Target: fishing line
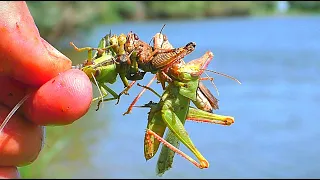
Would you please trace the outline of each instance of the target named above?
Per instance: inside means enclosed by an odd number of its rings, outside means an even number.
[[[5,126],[8,122],[9,120],[20,107],[27,99],[32,94],[30,93],[26,95],[15,105],[15,106],[10,112],[7,116],[3,122],[0,127],[0,133],[1,133]]]

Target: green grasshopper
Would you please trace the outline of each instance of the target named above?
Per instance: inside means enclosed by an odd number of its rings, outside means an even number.
[[[116,80],[118,73],[125,87],[130,87],[128,80],[139,80],[143,78],[145,72],[140,72],[137,68],[133,68],[130,64],[126,62],[127,59],[121,50],[123,49],[123,45],[126,41],[124,33],[119,36],[112,36],[112,38],[110,34],[102,38],[97,48],[88,47],[80,48],[74,45],[71,41],[69,45],[73,46],[76,51],[88,51],[88,59],[82,64],[72,67],[80,69],[85,72],[92,82],[96,84],[100,93],[100,97],[94,98],[93,101],[100,99],[97,110],[99,109],[100,102],[104,101],[108,101],[112,100],[119,99],[119,95],[109,87],[104,84],[107,83],[113,84]],[[109,93],[114,97],[104,99],[108,94]],[[95,56],[92,56],[92,50],[96,50]],[[128,88],[125,88],[122,93],[126,93]]]
[[[152,132],[151,133],[165,145],[162,147],[157,163],[156,171],[157,175],[161,176],[168,170],[172,167],[174,157],[175,153],[177,153],[188,160],[192,163],[198,167],[198,163],[181,151],[179,150],[180,142],[176,135],[171,130],[167,131],[166,135],[165,140],[161,137],[165,134],[164,133],[166,126],[162,121],[161,117],[158,113],[161,107],[158,103],[154,103],[151,101],[143,106],[134,106],[137,107],[147,107],[151,108],[148,118],[148,125],[150,129],[159,129],[159,131],[163,131],[163,133],[159,135]],[[178,128],[182,127],[187,119],[196,122],[211,123],[229,126],[234,122],[234,118],[230,116],[219,115],[211,113],[191,107],[189,107],[188,113],[186,119],[178,119],[182,122],[178,124]],[[159,141],[152,140],[147,136],[147,143],[145,140],[145,150],[147,149],[145,152],[145,156],[146,160],[151,159],[156,153],[159,146]],[[150,149],[148,153],[148,150],[151,147],[154,151],[152,153]],[[156,143],[155,147],[151,144]]]
[[[202,110],[198,110],[193,108],[189,108],[190,100],[196,100],[196,92],[200,78],[200,76],[209,63],[212,59],[213,55],[211,52],[207,52],[205,55],[198,59],[192,61],[180,67],[179,68],[175,75],[171,74],[175,80],[167,86],[161,98],[160,102],[153,106],[149,112],[147,129],[145,136],[145,149],[144,147],[145,157],[147,160],[153,157],[156,153],[161,142],[174,152],[180,154],[196,166],[200,168],[209,168],[209,163],[201,154],[194,145],[184,127],[184,123],[187,118],[192,119],[198,119],[199,121],[216,123],[228,125],[232,124],[234,122],[233,117],[227,116],[219,116]],[[199,163],[162,138],[166,128],[168,127],[175,137],[185,145],[187,146],[198,159]],[[159,158],[158,165],[165,167],[160,163],[166,163]],[[158,167],[158,170],[163,172],[168,169],[162,169]],[[144,87],[150,89],[152,88]]]
[[[199,114],[203,115],[206,114],[205,120],[215,116],[209,112],[218,109],[218,101],[204,85],[199,81],[198,88],[196,94],[196,100],[192,100],[195,106],[201,110],[197,110],[192,108],[189,109],[189,114],[192,112],[196,112],[194,117],[188,115],[187,119],[195,121],[204,120],[199,118]],[[161,150],[160,155],[158,159],[157,166],[156,170],[158,175],[162,175],[166,171],[172,167],[173,160],[175,153],[165,146],[163,146]],[[169,42],[166,36],[158,32],[154,38],[155,43],[164,48],[173,48]],[[172,131],[169,130],[166,135],[166,141],[170,144],[178,148],[180,144],[179,141]],[[211,72],[225,76],[234,80],[241,84],[238,80],[228,75],[214,71],[206,70]],[[213,79],[206,74],[208,78],[199,78],[205,80],[210,80],[214,86]],[[221,121],[201,121],[200,122],[218,123]],[[179,62],[181,66],[185,64],[182,58]],[[225,125],[231,125],[229,124],[222,124]],[[218,92],[217,88],[215,87],[217,91]],[[181,122],[184,123],[184,121]]]
[[[201,108],[206,111],[212,112],[212,110],[218,108],[217,101],[207,88],[200,83],[192,83],[193,87],[192,88],[189,86],[185,88],[180,88],[182,92],[179,93],[183,94],[193,101],[196,106],[201,109]],[[174,151],[170,151],[169,149],[164,146],[162,152],[166,151],[166,153],[161,153],[158,163],[158,174],[162,174],[171,167],[173,161]],[[167,39],[162,37],[158,32],[154,38],[154,47],[159,48],[174,49],[167,40]],[[167,70],[172,69],[172,65],[181,66],[185,64],[181,57],[174,60],[170,60],[175,62],[170,64],[169,65],[165,72],[171,75],[175,72],[170,72]],[[168,131],[167,140],[171,141],[171,144],[175,144],[177,148],[179,145],[179,141],[176,136],[173,135],[172,131]],[[136,97],[136,98],[131,105],[128,110],[128,112],[136,101],[142,94],[145,89]],[[148,115],[154,116],[153,110],[152,109]],[[153,78],[149,83],[146,88],[147,89],[155,78]],[[205,112],[207,113],[207,117],[212,117],[213,114]],[[195,112],[198,114],[202,114],[203,111],[199,110],[201,111]],[[203,78],[205,79],[209,79],[213,80],[213,78]],[[162,126],[164,127],[163,134],[166,126]],[[158,76],[162,74],[157,73]],[[184,122],[186,119],[181,120]],[[194,93],[196,89],[197,93]],[[160,160],[164,158],[166,160]],[[168,88],[171,89],[170,85]],[[196,98],[193,96],[196,95]],[[194,112],[196,111],[191,111]],[[159,147],[159,142],[158,145]]]

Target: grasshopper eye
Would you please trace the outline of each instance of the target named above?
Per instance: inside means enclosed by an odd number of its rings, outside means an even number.
[[[163,40],[165,41],[169,40],[168,39],[166,35],[163,35]]]
[[[134,38],[135,40],[139,40],[139,39],[138,35],[134,34]]]
[[[97,77],[99,76],[101,72],[99,71],[101,70],[96,70],[94,76]]]

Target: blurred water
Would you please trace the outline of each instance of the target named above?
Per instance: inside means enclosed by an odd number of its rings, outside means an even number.
[[[219,100],[220,108],[216,113],[235,117],[235,123],[229,127],[188,122],[186,128],[194,143],[210,163],[210,168],[202,170],[197,168],[179,156],[175,157],[173,168],[162,177],[165,178],[320,178],[320,144],[319,120],[320,84],[320,17],[301,17],[239,18],[195,21],[147,22],[126,23],[109,26],[99,27],[90,35],[84,45],[96,46],[98,41],[111,29],[114,34],[126,33],[132,30],[138,34],[143,40],[148,42],[153,35],[158,32],[164,23],[168,24],[163,31],[175,47],[182,46],[191,41],[197,42],[196,51],[185,58],[187,62],[204,54],[207,50],[211,50],[216,56],[208,68],[228,74],[240,79],[242,86],[224,77],[214,75],[216,84],[220,92]],[[147,120],[147,113],[149,109],[135,108],[131,114],[122,116],[128,106],[142,88],[136,86],[130,90],[130,96],[123,96],[119,105],[115,106],[113,102],[104,103],[104,109],[95,113],[95,116],[83,120],[97,122],[91,119],[105,120],[109,121],[103,133],[96,133],[98,140],[90,149],[92,153],[90,163],[92,169],[84,168],[72,177],[117,178],[156,178],[155,171],[158,154],[152,159],[146,162],[143,155],[143,141]],[[152,93],[147,92],[136,104],[141,105],[151,100],[158,101]],[[120,82],[111,86],[119,92],[124,87]],[[150,74],[140,84],[147,84],[151,78]],[[188,154],[193,155],[182,145],[181,149]],[[214,92],[213,86],[206,82],[205,84]],[[160,84],[152,85],[160,92]],[[90,111],[94,111],[95,105]]]

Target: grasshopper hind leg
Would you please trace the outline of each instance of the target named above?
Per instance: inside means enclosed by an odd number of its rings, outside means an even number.
[[[174,146],[172,145],[164,139],[154,132],[152,130],[148,129],[147,128],[146,133],[147,135],[152,136],[153,136],[164,145],[176,153],[180,155],[189,161],[193,164],[201,169],[204,168],[201,165],[189,156]]]
[[[132,109],[138,100],[147,89],[145,88],[140,91],[140,92],[135,98],[130,105],[125,113],[122,114],[124,115],[129,114],[132,110]],[[149,87],[153,82],[156,78],[156,76],[154,76],[149,82],[146,86]]]
[[[96,50],[96,48],[88,47],[79,48],[72,42],[70,42],[70,44],[76,51],[80,52],[84,51],[88,51],[88,57],[87,61],[89,61],[86,63],[90,64],[88,63],[92,63],[92,57],[93,59],[92,51],[95,50]]]

